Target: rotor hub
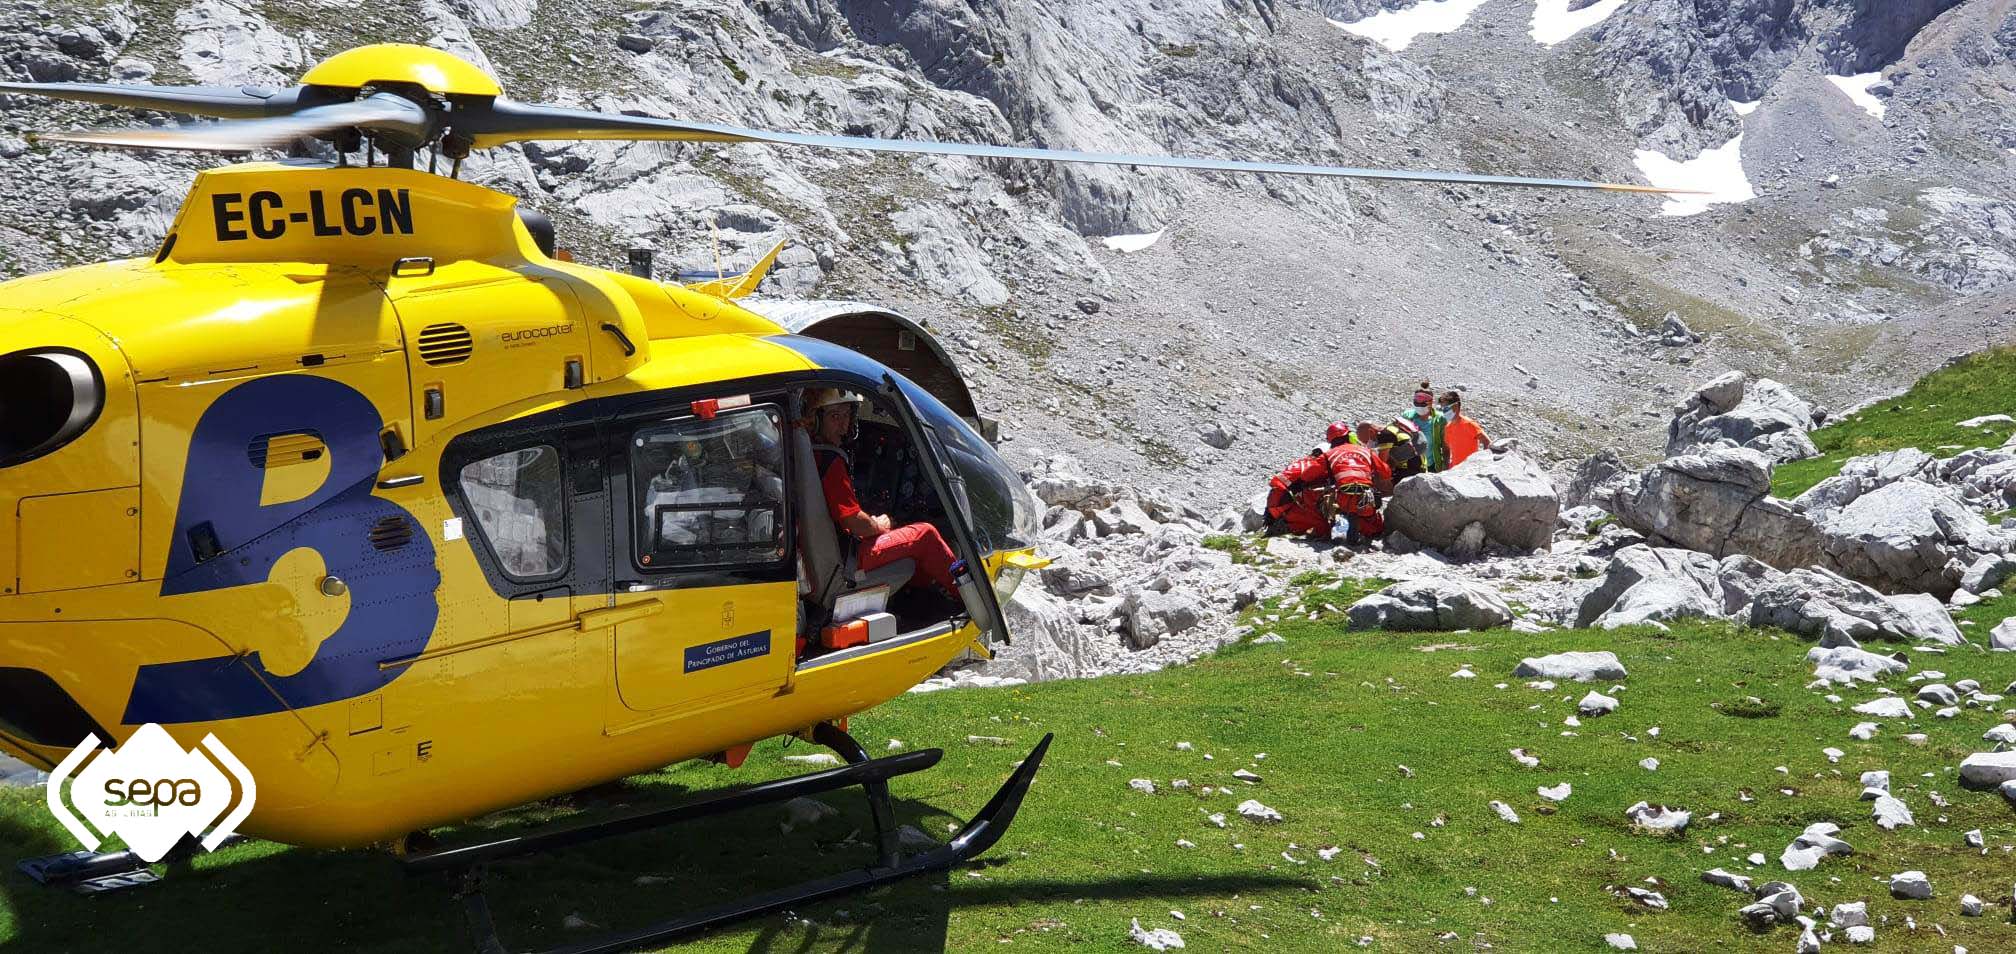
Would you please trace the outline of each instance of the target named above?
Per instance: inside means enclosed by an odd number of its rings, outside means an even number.
[[[405,85],[415,86],[439,96],[497,97],[502,94],[501,85],[491,74],[467,60],[447,52],[415,44],[385,43],[360,47],[335,54],[312,67],[300,78],[304,85],[361,89],[372,86]]]

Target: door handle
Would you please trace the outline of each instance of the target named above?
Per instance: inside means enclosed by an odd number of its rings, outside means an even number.
[[[577,628],[583,631],[599,629],[642,620],[658,614],[664,607],[662,601],[654,598],[614,607],[586,611],[576,617]]]

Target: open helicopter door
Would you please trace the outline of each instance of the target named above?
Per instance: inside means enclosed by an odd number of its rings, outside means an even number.
[[[881,392],[893,407],[906,434],[925,465],[920,468],[944,506],[954,554],[965,565],[966,573],[957,577],[961,599],[978,630],[976,642],[989,647],[997,640],[1009,642],[1006,620],[986,570],[986,552],[980,548],[973,526],[972,507],[963,476],[952,465],[934,425],[921,416],[894,377],[884,374]]]

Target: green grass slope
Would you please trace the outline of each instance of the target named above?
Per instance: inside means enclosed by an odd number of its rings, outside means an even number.
[[[1867,899],[1882,924],[1874,951],[2016,950],[2009,900],[2016,812],[1996,794],[1961,790],[1953,769],[2001,714],[1969,707],[1959,718],[1887,723],[1872,742],[1847,737],[1872,689],[1842,690],[1839,704],[1808,687],[1807,643],[1783,634],[1711,624],[1616,632],[1395,634],[1346,631],[1339,610],[1363,584],[1345,580],[1313,619],[1276,624],[1284,643],[1238,645],[1194,665],[1147,675],[907,696],[853,719],[854,733],[878,751],[891,739],[947,750],[940,768],[893,782],[902,819],[938,836],[979,806],[1045,731],[1058,739],[1017,822],[1000,845],[970,867],[748,923],[677,948],[703,952],[1129,951],[1128,922],[1180,931],[1192,951],[1338,951],[1369,937],[1373,951],[1599,952],[1606,932],[1630,932],[1644,951],[1790,951],[1795,933],[1750,934],[1735,915],[1748,898],[1698,880],[1709,867],[1791,880],[1813,904]],[[11,871],[0,875],[0,951],[436,951],[468,948],[449,884],[401,877],[391,860],[363,852],[314,852],[253,843],[200,859],[151,889],[93,900],[39,889]],[[509,941],[520,947],[566,944],[589,933],[562,927],[569,914],[612,930],[866,862],[868,818],[856,793],[827,795],[842,816],[782,832],[780,808],[494,867],[490,898]],[[741,771],[691,763],[445,834],[450,842],[549,818],[568,808],[645,804],[791,772],[770,742]],[[1521,657],[1571,649],[1611,649],[1629,668],[1617,714],[1563,724],[1590,685],[1538,690],[1509,675]],[[0,792],[0,851],[17,858],[69,847],[35,791]],[[1839,822],[1857,854],[1788,876],[1776,862],[1790,838],[1814,821]],[[2016,678],[2016,656],[1962,649],[1913,660],[1997,692]],[[1874,827],[1857,776],[1886,768],[1919,826],[1888,833]],[[1639,799],[1693,810],[1694,825],[1675,838],[1633,833],[1623,812]],[[1910,868],[1928,872],[1937,895],[1922,903],[1890,900],[1881,879]],[[1660,912],[1617,896],[1623,885],[1656,888],[1672,903]],[[1235,810],[1254,798],[1286,816],[1280,825],[1254,824]],[[1962,892],[1991,900],[1987,918],[1958,916]],[[2016,613],[2016,598],[1974,609],[1981,619]],[[1563,781],[1574,793],[1556,807],[1535,792]],[[1540,757],[1540,769],[1523,769],[1507,752],[1517,746]],[[1984,829],[1989,852],[1966,849],[1962,832]],[[1487,804],[1508,802],[1523,819],[1507,825]],[[1128,788],[1136,777],[1155,782],[1152,796]],[[1466,663],[1478,678],[1451,678]]]
[[[1849,458],[1914,446],[1942,458],[1970,447],[1999,446],[2016,432],[2016,424],[2000,423],[1977,428],[1957,428],[1958,421],[1994,414],[2016,414],[2016,346],[1978,352],[1926,376],[1905,393],[1876,403],[1810,434],[1822,456],[1777,466],[1773,478],[1773,494],[1790,499],[1837,472]]]

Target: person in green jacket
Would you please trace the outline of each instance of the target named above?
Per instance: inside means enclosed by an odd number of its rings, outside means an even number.
[[[1399,416],[1415,425],[1422,437],[1421,458],[1432,472],[1441,470],[1444,417],[1436,412],[1432,389],[1428,381],[1423,381],[1413,397],[1413,407]]]

